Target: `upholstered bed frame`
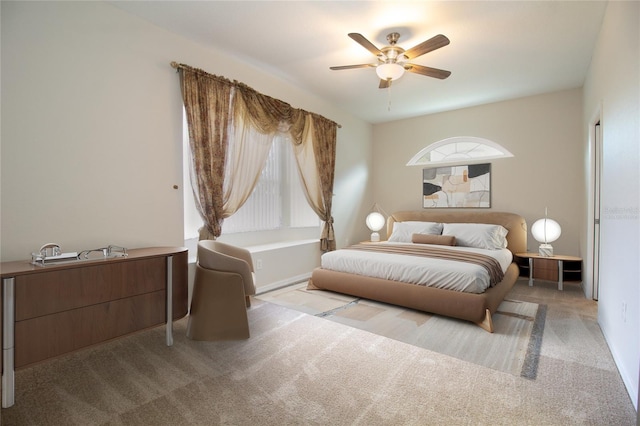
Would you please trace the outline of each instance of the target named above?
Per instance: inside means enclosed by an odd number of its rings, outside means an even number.
[[[323,289],[406,307],[436,314],[474,322],[489,332],[493,332],[492,316],[515,283],[519,275],[517,263],[512,263],[507,269],[501,282],[480,294],[467,293],[417,285],[316,268],[313,272],[307,289]],[[387,235],[391,235],[394,222],[417,221],[451,223],[481,223],[502,225],[509,231],[506,237],[508,244],[507,248],[513,253],[525,252],[527,247],[527,223],[521,216],[511,213],[484,211],[458,211],[420,210],[418,211],[403,211],[392,214],[387,221]]]

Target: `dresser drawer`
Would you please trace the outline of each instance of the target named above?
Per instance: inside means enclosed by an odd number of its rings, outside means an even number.
[[[558,261],[554,259],[542,259],[538,258],[533,260],[534,265],[533,272],[533,278],[536,279],[552,281],[558,281]]]
[[[15,281],[15,320],[20,321],[61,312],[81,307],[115,300],[165,289],[166,285],[166,260],[162,257],[147,259],[110,262],[93,266],[71,268],[55,271],[47,271],[17,277]]]
[[[15,326],[15,367],[20,368],[50,358],[72,352],[81,348],[93,345],[144,329],[164,323],[166,317],[165,290],[130,297],[39,317],[17,322]]]

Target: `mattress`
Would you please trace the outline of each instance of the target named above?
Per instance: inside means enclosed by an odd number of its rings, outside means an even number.
[[[341,272],[415,284],[443,289],[472,293],[482,293],[491,286],[489,274],[485,268],[479,265],[462,261],[416,256],[401,254],[374,252],[346,248],[326,253],[321,256],[321,268]],[[446,250],[477,253],[491,257],[497,260],[504,273],[512,261],[514,255],[507,249],[491,250],[454,246],[437,246]],[[382,242],[376,244],[385,245],[399,244],[408,245],[406,243]],[[416,246],[426,246],[423,244],[410,244]]]

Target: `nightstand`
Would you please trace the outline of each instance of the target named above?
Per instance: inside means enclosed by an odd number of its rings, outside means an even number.
[[[523,276],[526,271],[529,278],[529,286],[533,286],[534,279],[553,281],[558,281],[558,290],[563,290],[563,281],[582,281],[582,258],[573,256],[558,255],[550,256],[542,256],[538,253],[527,252],[523,253],[516,253],[515,256],[523,261],[517,261]]]

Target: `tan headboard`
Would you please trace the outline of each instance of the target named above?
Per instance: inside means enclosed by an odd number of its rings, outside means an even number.
[[[474,211],[470,212],[464,211],[453,211],[431,210],[424,210],[395,212],[387,218],[387,237],[392,233],[394,222],[411,221],[418,221],[448,223],[477,223],[498,224],[503,226],[509,231],[507,235],[508,248],[512,253],[527,252],[527,225],[525,219],[519,215],[513,213],[486,211]]]

